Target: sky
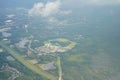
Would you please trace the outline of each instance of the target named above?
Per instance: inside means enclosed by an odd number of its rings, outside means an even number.
[[[76,6],[80,5],[78,6],[83,5],[91,5],[102,6],[113,5],[120,4],[120,0],[61,0],[67,4],[71,4],[75,5],[76,3]]]
[[[107,12],[105,9],[106,7],[120,5],[120,0],[28,0],[30,1],[26,0],[9,0],[11,1],[5,0],[0,0],[0,9],[2,9],[2,7],[17,8],[22,7],[26,9],[28,9],[28,15],[33,16],[39,16],[47,19],[49,23],[50,22],[61,22],[54,16],[63,16],[70,15],[74,13],[76,14],[78,11],[79,16],[80,15],[84,14],[83,15],[87,14],[88,15],[87,13],[89,13],[89,15],[90,15],[96,12],[95,16],[98,13],[95,11],[98,11],[100,14],[100,10],[99,12],[98,10],[100,7],[102,11],[101,13],[101,15],[103,11],[103,13]],[[110,7],[108,12],[114,13],[115,13],[113,8],[110,9]],[[65,23],[68,21],[64,20],[60,23]],[[98,9],[95,10],[95,8],[96,8]]]
[[[51,2],[58,1],[63,5],[69,7],[74,7],[85,6],[83,5],[87,6],[85,5],[89,6],[87,5],[92,6],[105,6],[116,5],[120,5],[120,0],[28,0],[30,1],[26,0],[0,0],[0,7],[8,7],[6,6],[11,7],[13,7],[11,6],[16,7],[13,5],[17,5],[15,6],[20,7],[25,6],[25,7],[29,6],[29,7],[33,5],[34,3],[41,2],[46,2],[44,3],[48,2]]]
[[[59,15],[57,14],[62,15],[67,15],[71,13],[72,13],[73,9],[72,7],[77,8],[81,8],[81,6],[96,7],[100,7],[111,6],[118,5],[120,4],[120,0],[48,0],[45,2],[41,2],[43,1],[39,2],[39,1],[35,3],[33,3],[33,4],[29,10],[28,13],[29,15],[33,16],[37,15],[35,16],[50,17],[54,15]]]
[[[82,6],[94,7],[92,6],[97,7],[99,7],[97,6],[102,7],[109,6],[120,5],[120,0],[48,0],[45,2],[38,2],[34,3],[32,7],[29,12],[30,15],[37,15],[38,14],[44,17],[48,17],[48,16],[60,13],[61,15],[61,13],[64,14],[68,14],[73,10],[69,11],[71,10],[64,10],[64,11],[60,9],[67,9],[65,8],[70,9],[72,9],[72,7],[76,8],[80,8]]]

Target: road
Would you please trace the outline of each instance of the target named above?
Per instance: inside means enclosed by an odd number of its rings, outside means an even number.
[[[57,58],[58,69],[59,73],[58,71],[59,74],[59,76],[58,80],[62,80],[62,69],[60,57]]]

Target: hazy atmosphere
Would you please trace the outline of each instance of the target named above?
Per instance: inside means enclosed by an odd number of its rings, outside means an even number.
[[[119,64],[120,58],[120,0],[0,0],[0,80],[120,80],[120,62]]]

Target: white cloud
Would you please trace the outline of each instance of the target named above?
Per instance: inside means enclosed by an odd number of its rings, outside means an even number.
[[[71,12],[69,11],[63,11],[60,9],[61,5],[61,4],[60,0],[56,0],[58,1],[48,2],[46,4],[41,2],[34,4],[33,8],[28,11],[28,14],[32,16],[38,16],[47,17],[52,16],[56,14],[62,14],[60,13],[64,14],[68,14]]]
[[[67,23],[67,20],[59,20],[54,17],[49,17],[48,19],[48,23],[53,24],[54,23],[56,25],[67,25],[68,21]]]
[[[7,20],[6,19],[5,24],[13,24],[13,20]]]
[[[54,1],[56,2],[48,2],[45,6],[43,10],[43,16],[50,16],[51,15],[59,12],[60,4],[60,2],[58,1]]]
[[[8,18],[12,18],[16,15],[12,14],[10,14],[5,16]]]
[[[59,21],[54,17],[50,17],[49,19],[48,17],[48,21],[51,23],[55,23]]]

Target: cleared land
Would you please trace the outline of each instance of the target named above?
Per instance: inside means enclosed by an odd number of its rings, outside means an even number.
[[[75,47],[77,43],[64,38],[56,38],[58,39],[49,40],[45,42],[44,41],[44,45],[55,45],[57,43],[60,45],[57,47],[61,47],[68,50],[74,48]],[[68,45],[64,46],[58,43],[66,44]],[[55,43],[52,43],[52,41],[55,41]]]

